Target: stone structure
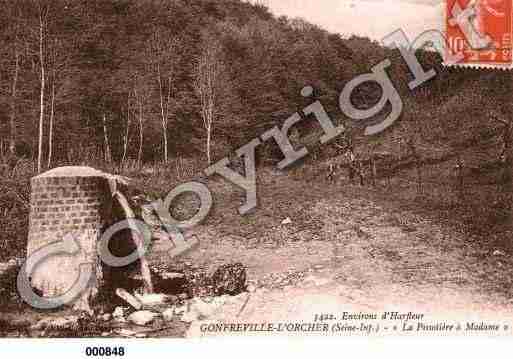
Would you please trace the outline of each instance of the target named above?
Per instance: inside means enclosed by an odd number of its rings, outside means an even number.
[[[46,172],[31,179],[31,195],[27,256],[57,241],[62,241],[67,235],[71,234],[75,240],[79,242],[80,250],[76,255],[65,255],[53,256],[43,261],[31,275],[31,284],[46,297],[51,297],[61,295],[73,285],[78,277],[81,264],[92,264],[94,269],[93,279],[89,287],[74,303],[74,308],[89,310],[90,301],[95,297],[102,282],[102,274],[101,265],[96,248],[102,229],[109,221],[110,211],[112,203],[108,180],[105,173],[88,167],[61,167]]]

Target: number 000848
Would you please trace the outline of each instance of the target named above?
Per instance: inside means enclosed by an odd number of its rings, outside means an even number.
[[[88,356],[96,357],[98,356],[102,357],[107,356],[124,356],[125,354],[125,348],[123,347],[86,347],[85,353],[87,357]]]

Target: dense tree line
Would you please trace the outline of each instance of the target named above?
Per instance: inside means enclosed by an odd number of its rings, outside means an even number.
[[[340,85],[364,65],[351,59],[352,52],[340,36],[331,34],[301,20],[274,17],[262,6],[231,0],[123,0],[91,1],[69,0],[3,0],[1,6],[7,15],[0,20],[2,60],[0,70],[0,113],[2,142],[11,152],[37,159],[43,168],[62,161],[77,162],[99,158],[108,161],[135,160],[139,161],[166,160],[171,156],[206,152],[206,138],[213,157],[217,158],[273,123],[281,121],[304,104],[299,91],[307,84],[315,85],[319,97],[327,98],[328,106],[334,110]],[[211,82],[206,88],[207,77]]]
[[[0,4],[6,15],[0,21],[1,50],[0,75],[0,130],[3,147],[14,154],[38,160],[41,169],[61,163],[90,163],[96,161],[167,161],[170,157],[201,156],[207,161],[219,159],[313,101],[300,96],[300,90],[309,84],[333,118],[344,120],[338,106],[338,96],[347,82],[387,57],[393,63],[388,71],[405,104],[402,119],[387,132],[368,142],[374,146],[390,142],[389,137],[401,137],[407,148],[419,153],[444,149],[457,153],[472,145],[473,141],[493,133],[498,139],[494,151],[504,153],[506,166],[513,167],[513,148],[510,144],[511,74],[502,71],[443,68],[439,54],[419,50],[418,55],[425,68],[435,68],[437,76],[412,92],[407,85],[412,77],[398,51],[385,48],[367,39],[354,36],[347,38],[327,32],[303,20],[273,16],[265,7],[235,0],[2,0]],[[380,88],[367,82],[354,91],[353,100],[358,107],[370,107],[380,98]]]

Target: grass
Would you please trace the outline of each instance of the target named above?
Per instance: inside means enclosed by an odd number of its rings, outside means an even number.
[[[35,174],[33,165],[30,161],[22,160],[18,160],[13,167],[0,166],[1,173],[0,174],[0,260],[4,260],[18,256],[25,251],[28,231],[28,221],[30,190],[30,178]]]
[[[500,176],[494,166],[494,171],[468,172],[463,193],[452,171],[452,161],[423,166],[423,177],[422,192],[418,192],[415,169],[404,169],[389,181],[383,178],[379,179],[376,188],[369,185],[361,188],[361,195],[374,198],[386,197],[398,206],[404,206],[452,226],[460,232],[479,237],[493,245],[500,245],[508,250],[509,220],[508,212],[501,197],[498,184],[493,180]],[[241,217],[237,214],[237,207],[242,204],[244,192],[221,179],[208,179],[208,185],[214,197],[214,207],[206,223],[218,226],[219,232],[234,234],[250,241],[267,237],[263,230],[272,231],[274,222],[290,217],[301,218],[304,211],[301,206],[291,207],[286,205],[295,201],[294,195],[314,198],[309,183],[315,183],[343,191],[349,190],[345,170],[341,169],[335,182],[327,181],[325,167],[322,162],[306,161],[302,165],[281,173],[268,167],[257,169],[259,185],[271,186],[278,181],[290,181],[288,185],[303,188],[299,191],[281,192],[277,191],[268,198],[261,198],[258,212]],[[25,252],[27,236],[30,188],[29,180],[35,174],[33,162],[26,160],[17,160],[14,166],[0,166],[4,171],[0,177],[0,261],[20,256]],[[206,180],[200,175],[205,163],[195,158],[177,158],[170,160],[167,164],[159,163],[140,165],[133,161],[126,161],[123,165],[107,164],[96,164],[91,166],[107,172],[123,175],[132,179],[134,187],[144,193],[149,201],[164,198],[176,185],[192,180]],[[174,203],[173,215],[178,218],[190,215],[197,210],[198,200],[192,195],[179,197]],[[304,217],[305,228],[309,227],[308,220]]]
[[[0,155],[0,261],[6,261],[12,258],[21,256],[25,252],[28,233],[28,227],[30,192],[30,178],[36,175],[35,165],[34,161],[23,159],[2,163]],[[194,159],[177,158],[170,160],[167,164],[159,163],[147,164],[139,166],[135,161],[127,161],[123,165],[107,164],[88,164],[91,166],[109,173],[119,174],[131,178],[133,182],[133,187],[139,189],[144,192],[149,200],[164,198],[170,190],[177,185],[188,181],[196,177],[201,169],[199,161]],[[63,163],[59,165],[73,165],[69,163]]]
[[[199,231],[203,231],[202,241],[213,241],[205,245],[212,251],[205,254],[203,265],[213,262],[213,252],[226,248],[245,247],[232,255],[218,252],[216,260],[238,260],[248,250],[257,257],[266,250],[275,252],[285,249],[289,258],[289,249],[295,246],[303,248],[322,242],[327,247],[350,240],[349,246],[365,243],[371,249],[375,247],[374,255],[397,266],[397,276],[408,276],[410,268],[402,269],[399,252],[412,243],[399,243],[395,252],[383,247],[380,235],[367,240],[371,227],[387,226],[398,227],[404,231],[414,230],[421,246],[434,240],[431,232],[419,233],[419,228],[432,228],[429,224],[416,222],[416,216],[430,219],[444,229],[444,234],[459,241],[440,240],[441,245],[449,242],[466,248],[467,241],[473,247],[483,247],[483,257],[469,258],[473,265],[484,268],[480,276],[479,286],[496,292],[500,290],[507,291],[511,287],[497,288],[498,280],[490,280],[494,275],[511,270],[509,259],[501,259],[502,267],[498,268],[498,259],[488,254],[497,248],[507,248],[505,219],[500,216],[504,208],[494,204],[499,198],[496,185],[482,184],[474,177],[468,178],[464,197],[450,176],[440,176],[439,173],[447,173],[447,168],[431,168],[432,176],[426,175],[422,193],[418,193],[414,171],[403,171],[389,182],[381,178],[376,187],[350,184],[344,173],[340,173],[336,182],[329,182],[317,164],[307,164],[289,171],[279,172],[271,168],[259,168],[257,172],[259,204],[255,211],[245,216],[240,216],[236,210],[244,201],[244,192],[223,179],[209,179],[207,184],[214,197],[214,207],[205,224]],[[177,184],[195,178],[198,166],[191,160],[189,164],[191,170],[181,171],[178,166],[157,164],[140,168],[128,166],[121,168],[95,166],[107,171],[132,177],[141,191],[154,198],[162,197]],[[15,257],[24,252],[27,223],[10,227],[16,242],[6,241],[5,246]],[[27,210],[22,206],[23,200],[10,197],[0,202],[7,210],[7,220],[26,220]],[[30,172],[19,172],[16,176],[2,179],[0,183],[18,191],[22,195],[27,193]],[[97,322],[88,334],[75,330],[48,332],[46,336],[67,337],[90,335],[97,336],[109,329]],[[0,278],[0,298],[11,296],[15,280],[14,269]],[[182,213],[192,212],[198,203],[186,196],[176,202]],[[368,268],[362,268],[347,262],[347,269],[360,273],[363,279],[368,278]],[[5,332],[19,332],[22,336],[25,329],[6,322]],[[387,212],[393,214],[373,226],[373,220]],[[263,271],[267,262],[258,263],[253,270]],[[281,221],[289,216],[293,220],[291,225],[281,225]],[[478,231],[475,227],[481,223],[488,225]],[[267,270],[271,272],[283,269],[280,261],[280,267]],[[301,252],[301,262],[308,256]],[[481,251],[468,251],[474,256]],[[16,209],[20,218],[13,218]],[[6,227],[1,227],[0,231],[3,236]],[[457,280],[447,274],[447,280]],[[166,258],[160,258],[168,266]],[[5,308],[4,303],[0,301],[0,307]]]

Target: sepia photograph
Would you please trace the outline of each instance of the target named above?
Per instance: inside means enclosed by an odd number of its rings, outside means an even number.
[[[117,345],[114,340],[182,339],[259,338],[299,339],[332,338],[342,343],[351,338],[512,338],[513,332],[513,82],[512,70],[513,4],[507,0],[0,0],[0,243],[0,339],[17,339],[18,345],[35,338],[57,342],[58,338],[107,341],[83,343],[82,356],[123,356],[129,354],[130,344]]]

